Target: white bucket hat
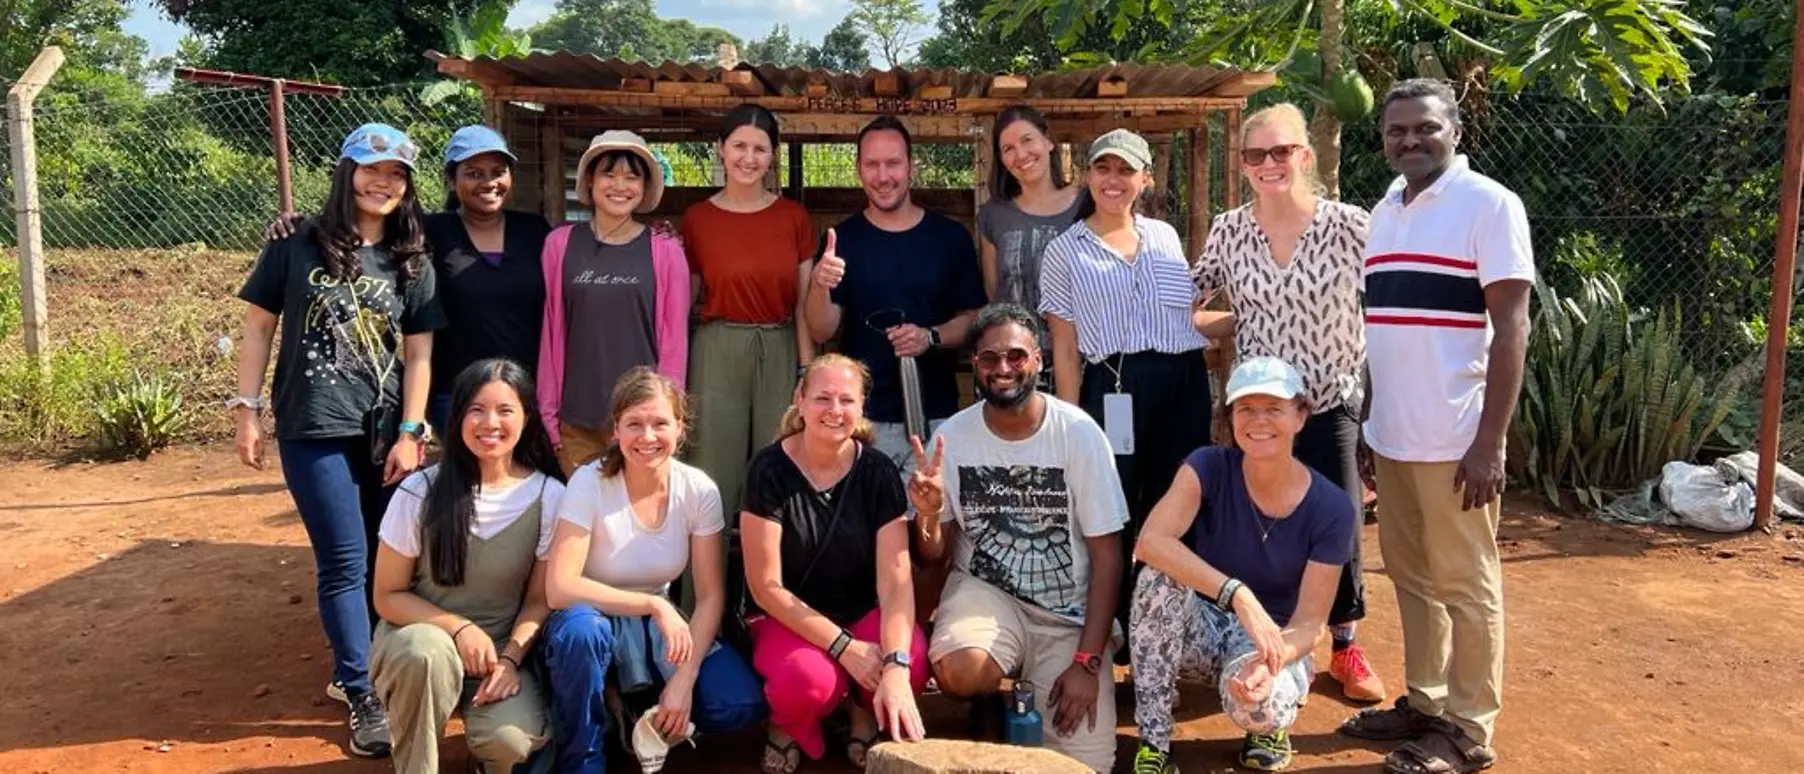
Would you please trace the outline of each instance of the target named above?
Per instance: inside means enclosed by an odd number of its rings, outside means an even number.
[[[638,156],[644,160],[648,168],[648,175],[644,184],[644,197],[635,212],[641,214],[652,212],[659,206],[664,187],[662,167],[643,138],[634,132],[623,130],[609,130],[592,138],[591,143],[578,162],[577,194],[580,202],[586,206],[593,206],[592,187],[593,163],[597,157],[610,151],[625,151]]]

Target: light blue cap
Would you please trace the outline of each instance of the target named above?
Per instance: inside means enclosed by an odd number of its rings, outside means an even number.
[[[505,156],[511,161],[518,161],[517,157],[510,151],[504,138],[496,130],[484,125],[476,124],[460,128],[451,137],[446,149],[446,165],[456,164],[485,153],[499,153]]]
[[[1249,395],[1268,395],[1285,401],[1304,393],[1305,388],[1301,374],[1287,362],[1279,358],[1260,356],[1243,359],[1232,372],[1227,385],[1225,403],[1230,404]]]
[[[345,139],[341,149],[341,158],[346,158],[364,166],[392,160],[401,162],[410,169],[414,169],[419,149],[402,130],[383,123],[367,123],[352,131]]]

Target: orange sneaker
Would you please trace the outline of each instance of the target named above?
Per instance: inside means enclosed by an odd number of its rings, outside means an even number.
[[[1332,677],[1342,684],[1344,695],[1351,701],[1363,703],[1374,703],[1383,701],[1386,697],[1383,682],[1373,671],[1361,646],[1355,643],[1347,648],[1334,652],[1329,670]]]

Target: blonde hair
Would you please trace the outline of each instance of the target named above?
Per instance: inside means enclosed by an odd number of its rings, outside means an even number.
[[[686,430],[688,423],[688,409],[686,395],[671,379],[647,366],[635,366],[622,376],[613,389],[611,399],[611,425],[617,425],[623,415],[634,407],[661,397],[668,400],[678,426]],[[620,475],[624,466],[624,456],[614,428],[610,427],[610,442],[600,461],[600,471],[604,478]],[[670,452],[675,455],[678,450],[674,449]]]
[[[854,374],[860,382],[862,395],[868,396],[871,385],[871,376],[868,369],[863,363],[839,353],[828,353],[816,357],[806,365],[796,388],[796,398],[782,416],[776,440],[779,441],[804,432],[805,422],[797,405],[815,373],[832,368],[843,368]],[[853,439],[869,445],[874,442],[875,430],[868,418],[861,415],[852,432]]]
[[[1247,147],[1250,135],[1257,128],[1268,125],[1291,129],[1303,141],[1299,144],[1309,151],[1302,172],[1303,179],[1318,196],[1325,191],[1319,177],[1314,150],[1309,141],[1307,121],[1302,111],[1295,104],[1284,102],[1266,107],[1252,113],[1242,123],[1238,146],[1243,149]],[[1245,165],[1241,164],[1241,174],[1246,174]],[[1252,187],[1253,196],[1257,197],[1257,187]]]

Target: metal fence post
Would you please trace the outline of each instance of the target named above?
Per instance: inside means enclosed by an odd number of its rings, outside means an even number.
[[[1775,519],[1774,504],[1785,371],[1786,351],[1792,306],[1800,216],[1800,196],[1804,173],[1804,51],[1794,47],[1786,139],[1782,170],[1782,185],[1771,305],[1768,317],[1768,335],[1757,465],[1755,529],[1770,530]],[[1796,0],[1795,40],[1804,40],[1804,0]]]
[[[27,355],[46,378],[49,374],[49,351],[45,271],[42,238],[42,213],[37,189],[35,139],[33,124],[33,106],[38,93],[52,78],[65,60],[60,47],[50,46],[42,49],[20,79],[8,92],[8,128],[15,188],[14,197],[20,267],[22,321]]]
[[[280,215],[285,218],[294,214],[288,138],[285,111],[285,79],[275,79],[271,85],[271,120],[272,142],[276,168],[278,199]]]

